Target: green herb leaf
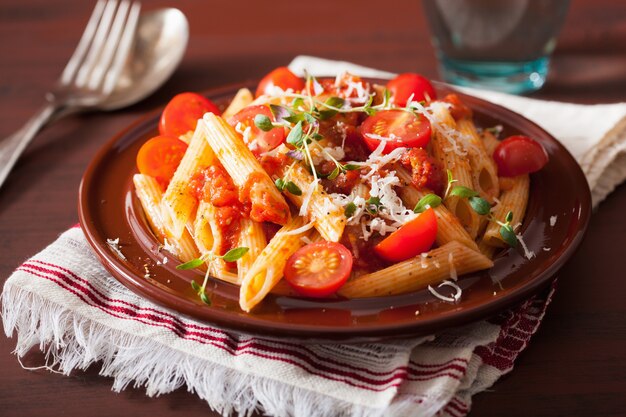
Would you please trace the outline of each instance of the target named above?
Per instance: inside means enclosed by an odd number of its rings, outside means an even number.
[[[376,213],[378,212],[381,205],[379,197],[371,197],[366,201],[367,207],[367,211],[371,213]]]
[[[317,141],[318,141],[324,138],[324,136],[316,132],[309,136],[313,139]]]
[[[518,243],[518,240],[516,235],[513,229],[510,225],[506,224],[506,225],[500,227],[500,234],[503,239],[508,245],[512,247],[516,247]]]
[[[257,114],[254,119],[255,126],[265,132],[272,130],[274,127],[269,117],[265,115],[261,114]]]
[[[328,109],[330,110],[322,110],[318,112],[319,118],[321,120],[327,120],[331,118],[337,114],[338,113],[336,110],[332,110]]]
[[[187,270],[196,268],[202,265],[204,262],[201,258],[196,258],[184,263],[177,266],[176,267],[177,270]]]
[[[304,117],[303,113],[297,113],[283,118],[283,120],[288,122],[291,123],[296,123],[304,121]]]
[[[239,247],[231,249],[227,252],[221,257],[224,261],[229,262],[233,262],[239,259],[243,256],[249,251],[249,247]]]
[[[288,135],[286,139],[286,142],[293,145],[297,147],[301,145],[303,140],[303,136],[302,121],[299,121],[291,130]]]
[[[332,96],[327,99],[324,104],[327,106],[331,107],[340,108],[344,105],[345,100],[343,98]]]
[[[350,202],[345,206],[345,210],[344,212],[345,216],[349,218],[350,217],[354,214],[357,208],[356,204],[354,202]]]
[[[490,212],[491,208],[491,206],[489,202],[482,198],[477,196],[473,196],[469,198],[469,203],[473,210],[477,213],[481,215],[486,215]]]
[[[454,182],[457,181],[453,179],[453,176],[451,170],[448,169],[446,170],[447,174],[447,181],[449,184]]]
[[[291,105],[294,109],[298,110],[299,107],[303,106],[304,102],[304,101],[302,98],[298,97],[299,98],[295,98],[292,102]]]
[[[298,196],[302,195],[302,191],[296,184],[291,181],[290,181],[288,182],[287,182],[285,187],[289,193]]]
[[[414,213],[421,213],[429,207],[434,208],[438,206],[442,203],[442,198],[435,194],[427,194],[419,200],[414,209]]]
[[[347,165],[343,165],[343,169],[347,171],[351,171],[360,169],[361,167],[360,165],[354,164],[345,164]]]
[[[506,223],[510,223],[513,219],[513,214],[510,210],[506,215],[505,217],[505,221]]]
[[[334,180],[339,175],[340,171],[339,167],[336,167],[328,176],[327,178],[331,180]]]
[[[475,191],[467,187],[463,186],[456,186],[450,190],[450,195],[455,196],[457,196],[463,198],[467,198],[474,197],[478,195],[478,192]]]
[[[191,282],[191,286],[198,294],[201,290],[201,287],[194,281],[196,280],[192,280]]]
[[[279,178],[275,180],[275,184],[277,188],[281,191],[282,191],[285,189],[286,185],[285,180],[281,178]]]
[[[205,304],[210,306],[211,305],[211,301],[203,291],[200,295],[200,298]]]
[[[292,110],[286,107],[274,104],[269,104],[269,107],[273,116],[276,121],[280,121],[295,114]]]
[[[384,93],[384,98],[383,107],[385,108],[389,105],[391,96],[391,91],[385,88]]]
[[[313,124],[317,123],[317,119],[314,117],[309,113],[302,113],[304,118],[304,121],[309,124]]]

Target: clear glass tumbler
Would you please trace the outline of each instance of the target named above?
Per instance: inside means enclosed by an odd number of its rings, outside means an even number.
[[[544,84],[547,75],[550,56],[556,45],[556,37],[564,20],[570,0],[422,0],[423,7],[430,25],[433,44],[437,53],[443,78],[448,82],[463,86],[479,87],[516,94],[537,90]]]

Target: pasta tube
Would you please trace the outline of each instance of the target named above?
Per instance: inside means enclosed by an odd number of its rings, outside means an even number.
[[[248,312],[258,304],[276,285],[283,278],[283,270],[289,257],[304,244],[301,237],[309,234],[310,228],[298,233],[297,229],[301,228],[305,223],[303,218],[298,216],[293,216],[287,225],[283,226],[270,241],[252,265],[242,281],[240,291],[240,306],[244,311]]]
[[[493,215],[498,221],[503,221],[509,211],[514,215],[510,223],[514,227],[522,222],[525,213],[528,199],[530,179],[528,175],[521,175],[508,179],[510,188],[503,190],[498,203],[493,211]],[[505,247],[506,243],[499,233],[500,227],[496,222],[490,222],[487,227],[483,239],[488,245],[499,247]]]
[[[283,225],[287,223],[290,215],[288,206],[284,198],[271,179],[234,129],[220,117],[210,113],[204,114],[203,124],[206,130],[206,140],[209,144],[228,173],[236,186],[240,188],[240,194],[243,198],[244,205],[250,204],[250,219],[259,222],[267,221]]]
[[[227,108],[223,113],[221,117],[225,120],[227,120],[235,114],[253,102],[254,98],[252,94],[249,89],[245,88],[239,89]]]
[[[339,291],[340,295],[350,298],[357,298],[392,295],[415,291],[440,282],[454,275],[459,275],[492,267],[494,263],[479,252],[470,249],[458,242],[452,241],[438,248],[432,250],[420,256],[393,265],[384,269],[349,280]]]

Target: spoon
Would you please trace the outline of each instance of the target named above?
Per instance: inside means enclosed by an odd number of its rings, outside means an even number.
[[[0,143],[0,188],[17,159],[39,130],[49,123],[69,114],[94,110],[110,111],[131,105],[147,97],[160,87],[173,73],[182,59],[186,48],[189,36],[189,28],[187,20],[180,10],[173,8],[166,8],[145,13],[139,17],[131,48],[121,71],[110,94],[97,101],[86,105],[60,106],[54,104],[55,96],[47,95],[48,103],[18,131]]]
[[[98,108],[109,111],[125,107],[142,100],[158,89],[173,73],[181,61],[185,52],[189,36],[189,27],[186,17],[180,10],[173,8],[166,8],[148,12],[140,16],[137,29],[135,41],[125,66],[112,93]]]

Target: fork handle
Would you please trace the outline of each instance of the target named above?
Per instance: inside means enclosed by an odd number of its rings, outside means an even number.
[[[13,134],[0,142],[0,188],[1,188],[9,173],[22,153],[35,136],[47,122],[51,120],[60,109],[59,103],[48,102],[33,116],[27,121],[25,125]]]

